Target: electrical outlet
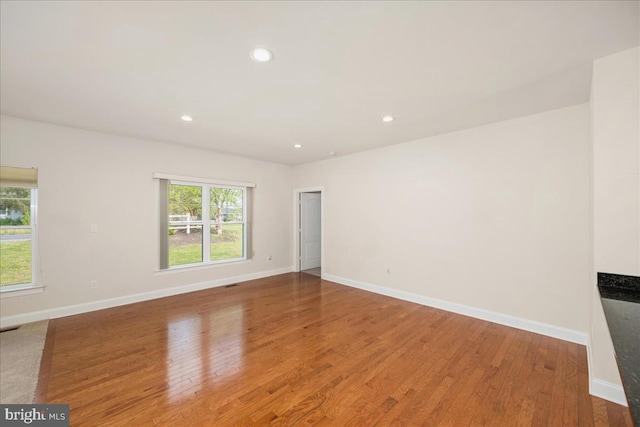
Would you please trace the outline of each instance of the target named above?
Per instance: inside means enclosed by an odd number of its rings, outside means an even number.
[[[94,233],[97,233],[98,231],[98,225],[96,224],[91,224],[90,227],[90,231]]]
[[[96,289],[98,288],[98,284],[97,280],[91,280],[90,283],[90,288],[92,289]]]
[[[387,275],[390,275],[391,273],[390,268],[387,268],[386,271]]]

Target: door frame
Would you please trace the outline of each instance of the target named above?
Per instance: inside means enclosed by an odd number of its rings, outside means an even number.
[[[294,189],[293,200],[294,221],[293,222],[293,272],[300,272],[300,263],[301,253],[300,236],[301,219],[300,212],[300,195],[303,193],[320,193],[321,197],[321,236],[320,240],[321,248],[321,276],[324,277],[325,251],[324,237],[325,233],[324,208],[325,208],[324,197],[324,186],[320,186],[316,187]]]

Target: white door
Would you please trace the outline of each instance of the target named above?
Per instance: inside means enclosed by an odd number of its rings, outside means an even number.
[[[321,267],[321,193],[300,193],[300,269],[304,270]]]

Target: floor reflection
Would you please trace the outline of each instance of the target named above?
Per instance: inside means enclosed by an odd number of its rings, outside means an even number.
[[[168,399],[173,405],[196,395],[202,391],[226,383],[242,370],[244,361],[243,322],[243,304],[236,304],[230,306],[220,307],[208,312],[184,317],[170,321],[167,331],[168,335],[167,346],[167,367]]]

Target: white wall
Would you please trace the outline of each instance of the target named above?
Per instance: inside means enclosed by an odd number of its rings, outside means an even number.
[[[639,47],[596,60],[594,64],[591,100],[593,147],[593,255],[591,333],[590,353],[592,377],[620,385],[619,376],[613,353],[613,349],[596,286],[596,271],[640,276],[640,268],[640,92]]]
[[[289,270],[291,265],[291,167],[163,143],[128,138],[1,116],[1,157],[3,165],[37,167],[39,171],[39,229],[40,281],[47,289],[41,294],[1,299],[2,318],[28,313],[93,302],[141,293],[155,292],[174,287],[229,278],[265,274],[277,270]],[[253,238],[254,259],[245,263],[163,275],[154,274],[159,265],[158,184],[151,176],[155,172],[249,182],[255,182],[254,199]],[[98,290],[91,290],[89,284],[92,279],[98,280]],[[92,222],[98,225],[98,233],[89,232]]]
[[[592,104],[592,120],[594,167],[594,257],[596,270],[621,274],[640,275],[640,187],[639,78],[639,49],[637,48],[596,60],[594,64],[591,106]]]
[[[590,263],[590,173],[589,106],[585,104],[301,166],[294,168],[294,188],[324,186],[324,273],[346,279],[452,302],[586,333],[588,329]]]

